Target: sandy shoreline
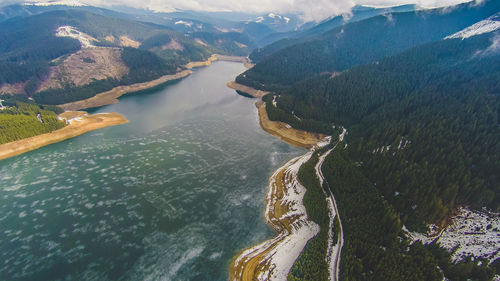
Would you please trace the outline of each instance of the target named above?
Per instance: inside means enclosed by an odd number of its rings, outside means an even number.
[[[319,226],[310,220],[307,216],[306,208],[303,204],[303,197],[307,191],[298,180],[298,172],[301,166],[309,160],[315,148],[327,145],[332,138],[325,135],[312,133],[292,128],[286,123],[269,120],[265,102],[260,100],[255,104],[258,109],[260,126],[263,130],[292,145],[311,149],[304,155],[291,160],[275,172],[269,181],[265,213],[266,221],[277,233],[276,237],[251,248],[246,249],[233,259],[230,269],[230,281],[249,280],[287,280],[288,274],[305,247],[308,241],[319,233]],[[258,90],[233,82],[226,83],[228,87],[248,94],[256,98],[261,98],[271,92]],[[335,252],[334,258],[326,258],[329,265],[335,266],[338,261],[337,249],[330,249],[330,253]],[[329,273],[335,278],[335,267]],[[322,163],[318,163],[320,168]]]
[[[127,123],[128,119],[117,113],[88,115],[84,112],[77,111],[83,109],[99,107],[116,103],[118,102],[118,98],[125,94],[150,89],[170,81],[181,79],[192,74],[191,68],[211,65],[211,63],[217,59],[231,61],[248,61],[248,58],[238,57],[233,57],[218,55],[212,55],[208,60],[201,62],[190,62],[185,66],[187,69],[171,75],[166,75],[151,81],[116,87],[111,90],[98,94],[95,96],[87,99],[59,105],[65,112],[59,116],[69,121],[69,125],[61,129],[52,132],[0,145],[0,160],[19,155],[26,152],[54,143],[62,141],[85,133],[94,130],[106,127]]]
[[[311,148],[324,140],[328,136],[321,134],[308,132],[303,130],[296,129],[283,122],[275,121],[271,121],[268,116],[266,109],[266,104],[261,99],[254,104],[258,108],[259,122],[262,129],[272,135],[292,145],[307,148]],[[240,84],[234,81],[226,83],[226,87],[248,94],[253,97],[260,99],[271,92],[259,90]]]
[[[55,131],[48,133],[0,145],[0,160],[8,158],[22,154],[26,152],[34,150],[47,145],[63,141],[67,139],[75,137],[91,131],[111,126],[123,124],[129,122],[126,118],[117,113],[106,113],[91,115],[82,115],[85,113],[76,113],[68,112],[61,115],[63,118],[67,118],[71,123],[65,127]]]
[[[112,104],[117,103],[119,97],[125,94],[149,89],[160,85],[165,83],[169,81],[181,79],[193,73],[189,70],[185,70],[172,75],[166,75],[152,81],[134,84],[133,85],[121,86],[116,87],[109,91],[97,94],[96,96],[83,100],[78,101],[64,104],[58,106],[62,108],[66,111],[75,111],[90,108],[99,107]]]
[[[250,95],[255,98],[259,98],[259,99],[270,93],[271,92],[259,90],[240,84],[234,81],[233,81],[226,83],[227,87],[228,87],[233,89]]]
[[[223,61],[239,62],[243,63],[246,68],[251,68],[255,65],[254,64],[253,65],[248,57],[236,56],[231,56],[216,54],[217,59]]]
[[[308,218],[305,207],[302,202],[307,189],[298,181],[298,172],[302,164],[308,161],[312,155],[313,150],[309,150],[305,155],[293,159],[277,170],[270,178],[266,198],[266,209],[265,213],[266,221],[276,232],[277,236],[258,245],[242,251],[232,262],[230,272],[230,280],[286,280],[289,272],[298,257],[309,240],[319,233],[319,226]]]
[[[200,61],[190,62],[183,67],[186,67],[188,69],[198,68],[199,67],[208,66],[212,64],[212,62],[217,60],[218,59],[217,55],[211,55],[208,59],[204,61]]]
[[[259,121],[261,126],[263,130],[280,139],[290,144],[301,147],[308,148],[313,147],[324,140],[328,136],[320,134],[313,133],[301,130],[295,129],[291,127],[285,123],[277,121],[270,121],[266,109],[266,103],[260,101],[255,104],[258,109],[259,117]]]
[[[245,67],[250,68],[254,66],[247,57],[237,56],[231,56],[218,54],[214,54],[205,61],[193,62],[191,62],[185,65],[186,68],[191,69],[199,67],[208,66],[212,64],[212,62],[219,60],[222,61],[239,62],[243,63]]]
[[[170,81],[177,80],[187,77],[193,73],[191,69],[210,65],[217,60],[239,62],[247,64],[249,63],[248,58],[244,57],[230,56],[218,55],[214,54],[205,61],[191,62],[183,66],[188,69],[171,75],[166,75],[151,81],[116,87],[106,92],[100,93],[93,97],[87,99],[64,104],[58,106],[62,108],[66,111],[76,111],[91,108],[99,107],[116,103],[118,102],[118,98],[128,93],[131,93],[149,89],[163,84]]]

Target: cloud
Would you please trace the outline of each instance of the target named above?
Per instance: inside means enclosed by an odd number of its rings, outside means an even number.
[[[428,8],[432,8],[449,6],[471,1],[473,0],[412,0],[403,1],[399,0],[374,0],[376,1],[368,0],[357,0],[357,4],[373,6],[378,7],[385,7],[397,5],[410,4],[415,4],[421,7]],[[484,0],[479,0],[482,1]]]
[[[163,0],[80,0],[91,5],[101,6],[124,5],[139,8],[145,8],[156,11],[163,12],[178,10],[215,11],[227,11],[244,12],[258,14],[270,12],[281,13],[291,13],[300,15],[304,21],[320,21],[326,18],[336,15],[348,15],[352,7],[356,5],[366,5],[383,7],[413,3],[427,8],[448,6],[470,1],[471,0],[171,0],[167,1]]]

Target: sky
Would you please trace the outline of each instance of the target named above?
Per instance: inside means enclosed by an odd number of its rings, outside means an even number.
[[[90,5],[102,6],[123,5],[139,8],[146,8],[157,11],[166,12],[172,11],[176,9],[188,10],[215,11],[232,11],[252,13],[265,13],[269,12],[280,13],[288,13],[299,14],[304,21],[320,21],[331,16],[336,15],[349,13],[350,9],[355,5],[389,6],[413,3],[426,8],[454,5],[460,3],[471,1],[472,0],[80,0]]]

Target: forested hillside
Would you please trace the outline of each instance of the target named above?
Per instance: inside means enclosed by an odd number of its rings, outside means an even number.
[[[90,6],[66,6],[62,5],[42,6],[15,4],[0,8],[0,22],[15,17],[26,17],[49,12],[60,11],[87,12],[122,21],[142,22],[138,26],[145,24],[164,30],[175,31],[176,36],[170,32],[165,32],[171,37],[175,37],[176,40],[182,40],[189,44],[188,49],[192,49],[194,40],[204,38],[203,42],[209,45],[216,53],[247,56],[254,48],[261,46],[260,41],[269,34],[276,33],[271,24],[251,21],[255,16],[243,14],[235,17],[232,13],[206,13],[190,11],[183,11],[168,13],[162,13],[149,10],[115,7],[119,11]],[[176,53],[177,57],[185,58],[184,54]],[[169,44],[168,40],[163,45]],[[180,50],[169,50],[173,52]],[[247,45],[243,46],[236,43]],[[187,36],[178,36],[180,34]]]
[[[50,132],[64,127],[67,124],[63,121],[58,120],[56,113],[49,108],[47,109],[43,109],[36,105],[22,102],[2,102],[7,108],[0,110],[0,144],[9,142]]]
[[[254,67],[238,77],[237,82],[260,89],[275,90],[287,87],[293,83],[324,72],[334,73],[343,71],[354,66],[376,61],[414,46],[428,42],[439,40],[492,15],[500,11],[500,2],[491,0],[478,5],[474,3],[463,4],[448,10],[440,9],[382,15],[336,28],[321,35],[314,40],[292,46],[279,51],[264,59]]]
[[[39,103],[58,104],[90,97],[100,92],[109,90],[116,86],[152,80],[166,74],[172,74],[183,65],[190,61],[204,60],[210,56],[213,50],[167,28],[161,26],[102,16],[83,11],[71,10],[59,10],[22,18],[14,18],[0,23],[0,85],[21,83],[24,88],[24,93],[29,96],[33,95]],[[86,85],[77,85],[67,82],[61,87],[46,89],[38,94],[41,82],[47,80],[53,67],[63,62],[69,55],[73,54],[82,48],[80,42],[74,38],[56,36],[56,30],[61,26],[71,26],[96,40],[91,43],[95,45],[122,49],[121,59],[128,68],[128,73],[125,77],[117,78],[110,77],[106,79],[100,78]],[[60,81],[71,81],[70,77],[62,77]],[[141,49],[126,48],[130,44]],[[80,67],[86,67],[84,62]],[[94,63],[91,59],[87,63]]]
[[[479,263],[467,259],[458,263],[451,263],[450,254],[435,244],[424,246],[419,243],[409,245],[401,228],[426,232],[425,224],[433,223],[443,227],[459,205],[479,210],[485,207],[496,211],[500,210],[500,61],[500,51],[496,44],[500,34],[487,33],[465,39],[449,39],[423,45],[373,63],[355,67],[335,75],[325,74],[294,84],[292,88],[264,97],[270,119],[283,121],[297,128],[334,135],[335,128],[342,125],[348,129],[346,140],[326,159],[323,169],[327,186],[335,195],[343,225],[344,235],[340,273],[341,280],[442,280],[444,274],[449,280],[491,280],[499,261],[490,266],[485,260]],[[301,256],[292,273],[295,280],[308,280],[304,276],[313,272],[319,276],[325,276],[314,254]],[[313,186],[314,171],[306,165],[300,179],[309,187]],[[309,242],[304,253],[316,252],[320,257],[324,254],[316,248],[319,238]]]
[[[356,6],[351,9],[351,14],[339,15],[315,25],[311,23],[303,25],[299,30],[283,33],[273,33],[266,36],[260,41],[265,46],[256,49],[249,55],[250,59],[255,63],[257,63],[276,52],[287,47],[301,43],[314,40],[316,36],[320,35],[339,26],[359,21],[383,14],[387,14],[397,12],[406,12],[413,11],[416,9],[415,5],[404,5],[400,6],[383,8],[377,8],[362,6]]]
[[[415,48],[373,64],[353,68],[333,78],[326,75],[294,85],[294,91],[282,92],[277,99],[278,108],[270,111],[270,118],[287,121],[295,119],[292,125],[326,133],[333,124],[349,127],[348,156],[358,163],[362,172],[401,215],[402,222],[416,229],[423,222],[441,223],[458,205],[470,205],[476,208],[486,206],[495,210],[500,210],[500,143],[499,119],[500,101],[500,53],[493,46],[496,34],[487,34],[463,40],[459,39],[445,40]],[[291,116],[291,111],[302,120]]]
[[[92,97],[99,93],[104,92],[121,85],[126,85],[154,80],[164,75],[173,74],[176,72],[178,65],[173,63],[169,63],[161,59],[153,53],[143,50],[128,47],[123,49],[121,57],[124,62],[131,71],[120,79],[107,79],[95,81],[90,84],[78,87],[68,85],[67,87],[56,89],[51,89],[39,92],[32,96],[38,103],[43,104],[57,105],[67,103]]]
[[[482,281],[492,280],[498,266],[498,261],[489,267],[487,260],[466,260],[456,263],[451,262],[450,253],[433,243],[425,246],[418,242],[410,244],[401,230],[402,222],[401,217],[381,194],[377,186],[367,178],[363,172],[364,168],[359,166],[359,162],[351,161],[347,151],[339,149],[329,155],[325,161],[322,169],[325,176],[326,186],[335,194],[344,232],[344,245],[342,249],[339,279],[344,280],[371,280],[440,281],[444,279],[455,281],[469,280]]]

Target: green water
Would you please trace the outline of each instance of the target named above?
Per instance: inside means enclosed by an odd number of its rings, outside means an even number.
[[[128,124],[103,129],[0,162],[0,280],[227,280],[230,260],[242,249],[272,236],[272,231],[263,221],[264,202],[267,180],[274,170],[291,158],[302,154],[302,150],[288,145],[267,134],[260,129],[253,100],[238,95],[224,85],[245,69],[240,63],[216,62],[212,66],[196,70],[192,76],[156,92],[124,97],[116,104],[99,109],[95,112],[119,112],[131,120]]]

